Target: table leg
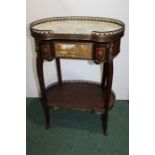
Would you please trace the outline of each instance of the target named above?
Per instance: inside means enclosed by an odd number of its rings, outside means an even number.
[[[61,71],[60,58],[56,58],[56,63],[57,71],[57,75],[59,84],[62,84],[62,78]]]
[[[37,66],[37,70],[39,82],[41,91],[42,99],[42,104],[44,111],[46,122],[46,126],[47,130],[49,128],[50,120],[49,110],[47,106],[47,102],[45,88],[44,80],[43,69],[43,64],[44,60],[38,53],[37,57],[37,61],[36,62]]]
[[[106,76],[107,72],[107,68],[108,62],[104,62],[103,65],[103,71],[101,84],[103,88],[103,91],[105,89],[106,81],[107,74]]]
[[[109,61],[109,63],[108,61],[105,67],[106,67],[106,75],[105,80],[106,78],[105,90],[102,91],[105,91],[105,110],[103,114],[102,115],[103,127],[104,135],[107,135],[108,117],[109,106],[111,91],[112,84],[113,72],[113,61]]]

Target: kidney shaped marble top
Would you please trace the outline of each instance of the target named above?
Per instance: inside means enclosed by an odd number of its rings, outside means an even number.
[[[32,26],[33,29],[40,30],[51,30],[55,32],[53,33],[62,34],[90,34],[93,32],[91,31],[105,32],[118,30],[122,28],[122,25],[115,23],[107,21],[97,21],[91,20],[93,21],[85,20],[71,20],[67,19],[69,20],[57,21],[48,21],[36,24],[37,25]]]

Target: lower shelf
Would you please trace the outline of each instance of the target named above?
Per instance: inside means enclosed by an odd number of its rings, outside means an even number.
[[[63,81],[63,83],[61,84],[55,83],[47,87],[46,92],[48,108],[53,109],[62,108],[83,110],[86,111],[90,111],[100,114],[104,113],[104,104],[105,106],[104,100],[105,94],[100,84],[99,83],[84,81]],[[115,99],[115,96],[113,92],[112,91],[110,98],[109,109],[113,107]]]

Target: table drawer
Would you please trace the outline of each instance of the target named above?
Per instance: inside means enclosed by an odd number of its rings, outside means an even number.
[[[54,43],[55,49],[55,57],[62,58],[68,58],[83,59],[92,59],[93,57],[93,44],[91,43],[69,43],[63,42],[65,43],[60,42],[56,42]]]

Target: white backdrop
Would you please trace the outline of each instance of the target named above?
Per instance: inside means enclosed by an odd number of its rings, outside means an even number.
[[[36,54],[34,48],[34,41],[30,34],[29,28],[29,24],[33,21],[41,18],[57,16],[96,16],[114,18],[121,20],[125,23],[126,27],[125,31],[125,35],[121,41],[121,51],[118,56],[114,60],[114,69],[113,90],[115,91],[117,99],[125,99],[123,100],[129,99],[129,69],[128,65],[129,65],[128,59],[129,45],[128,21],[129,15],[128,4],[128,0],[68,0],[46,0],[42,1],[34,0],[27,0],[27,35],[26,42],[27,40],[26,49],[26,97],[38,97],[40,91],[36,72],[35,59]],[[97,81],[101,81],[101,74],[102,66],[93,64],[87,61],[81,60],[61,60],[61,63],[63,79],[80,79]],[[54,61],[50,62],[45,62],[44,64],[45,70],[44,75],[45,73],[45,84],[47,85],[57,80],[56,72],[55,67],[55,62]]]

